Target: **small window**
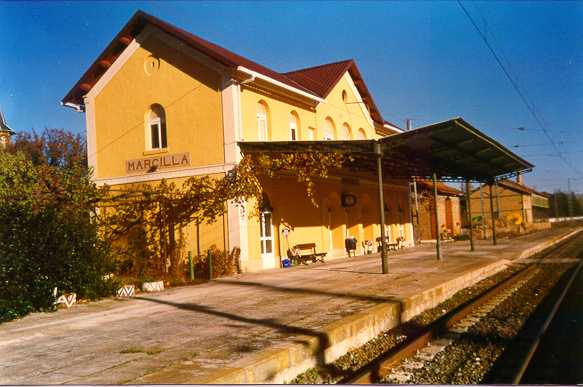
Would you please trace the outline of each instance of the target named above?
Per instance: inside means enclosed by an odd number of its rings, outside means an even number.
[[[148,124],[150,141],[150,149],[162,149],[167,148],[167,132],[166,123],[165,112],[162,106],[158,104],[151,105],[151,107],[148,120]]]
[[[292,111],[290,115],[290,119],[289,126],[290,131],[289,136],[290,136],[290,140],[294,141],[298,139],[299,137],[299,126],[300,128],[299,122],[299,118],[298,114],[294,111]]]
[[[348,99],[348,96],[346,90],[342,90],[342,101],[345,103],[347,103]]]
[[[261,141],[266,141],[269,139],[268,116],[268,112],[267,105],[263,101],[259,101],[257,107],[257,117],[258,139]]]

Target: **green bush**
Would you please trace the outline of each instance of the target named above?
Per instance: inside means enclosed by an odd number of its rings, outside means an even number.
[[[99,237],[97,226],[92,212],[97,191],[83,171],[70,168],[66,169],[44,165],[35,165],[21,153],[11,153],[0,151],[0,321],[6,321],[23,315],[31,311],[54,310],[53,288],[57,287],[59,292],[75,292],[79,298],[93,299],[115,293],[117,281],[104,279],[104,275],[112,269],[108,258],[109,248]]]

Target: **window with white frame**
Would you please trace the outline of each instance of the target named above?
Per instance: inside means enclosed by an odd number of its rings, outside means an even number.
[[[260,101],[257,106],[257,119],[258,137],[259,141],[267,141],[269,138],[268,115],[267,105],[262,101]]]
[[[151,106],[150,111],[148,115],[149,149],[153,150],[158,149],[162,149],[167,148],[167,133],[165,112],[163,107],[159,104],[155,104]]]
[[[296,112],[292,111],[290,114],[289,129],[289,134],[290,140],[294,141],[298,139],[299,137],[299,118]]]
[[[335,126],[332,119],[328,116],[325,120],[324,124],[323,133],[324,140],[334,140],[335,138]]]

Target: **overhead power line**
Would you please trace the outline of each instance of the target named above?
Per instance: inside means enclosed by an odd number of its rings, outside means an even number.
[[[456,1],[466,16],[482,39],[493,56],[501,69],[516,92],[547,138],[555,151],[558,157],[569,167],[579,175],[583,176],[583,173],[580,171],[565,158],[543,122],[542,118],[538,115],[534,106],[528,100],[526,96],[505,66],[485,35],[460,0]]]

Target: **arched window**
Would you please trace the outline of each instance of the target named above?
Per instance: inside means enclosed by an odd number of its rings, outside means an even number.
[[[316,140],[317,136],[316,135],[316,128],[312,127],[309,127],[307,131],[307,140]]]
[[[346,90],[342,90],[342,99],[344,103],[347,103],[348,99],[348,96]]]
[[[263,101],[259,101],[257,105],[257,119],[258,137],[259,141],[265,141],[269,140],[268,116],[268,109],[267,104]]]
[[[342,128],[341,139],[345,140],[349,140],[352,139],[352,132],[350,126],[346,123],[345,122],[342,126]]]
[[[148,125],[149,137],[150,141],[149,146],[150,149],[160,149],[167,148],[167,136],[166,121],[165,112],[162,106],[158,104],[153,104],[150,108],[148,115]]]
[[[299,137],[300,121],[297,112],[293,111],[290,114],[289,126],[290,134],[289,132],[290,140],[294,141],[298,139]]]
[[[334,140],[335,138],[335,126],[333,121],[329,116],[325,119],[323,131],[323,136],[325,140]]]
[[[361,127],[358,131],[358,139],[367,139],[366,133],[364,129],[362,128]]]

